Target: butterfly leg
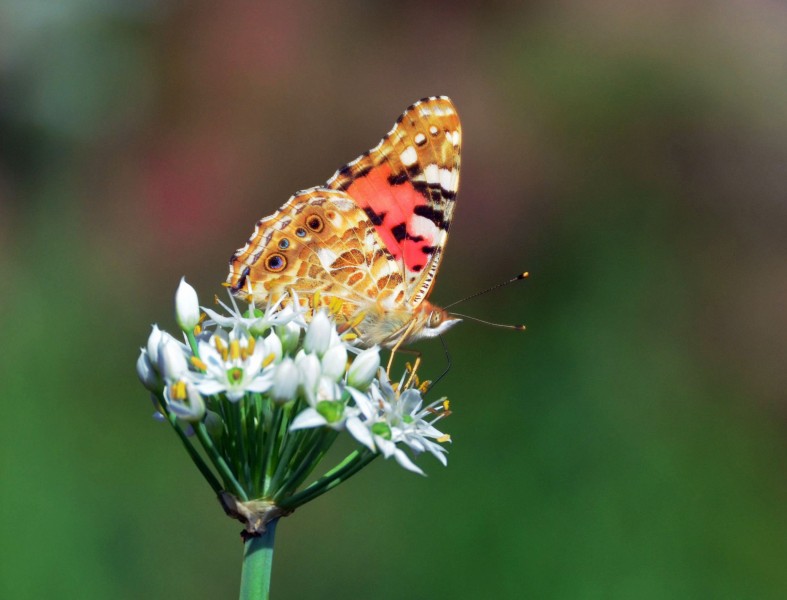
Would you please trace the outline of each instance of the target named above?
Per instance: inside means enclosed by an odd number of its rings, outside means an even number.
[[[411,321],[403,331],[395,345],[392,347],[386,370],[386,374],[390,380],[390,372],[393,362],[395,355],[404,342],[404,341],[408,339],[410,333],[413,328],[415,321]]]

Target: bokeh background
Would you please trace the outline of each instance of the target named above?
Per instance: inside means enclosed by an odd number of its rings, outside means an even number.
[[[463,323],[447,336],[454,367],[436,390],[451,397],[454,414],[444,425],[454,438],[448,469],[424,456],[425,479],[380,460],[352,481],[299,511],[279,527],[273,589],[276,598],[787,598],[787,174],[787,5],[774,0],[383,2],[202,3],[106,0],[6,0],[0,7],[0,318],[1,598],[235,598],[242,554],[237,524],[227,519],[170,430],[152,421],[150,404],[134,373],[134,362],[153,321],[173,330],[172,297],[181,274],[196,285],[206,303],[221,290],[228,256],[248,238],[255,220],[272,212],[294,191],[317,184],[379,139],[406,106],[423,95],[450,94],[461,112],[464,130],[462,184],[450,242],[433,300],[445,304],[527,268],[532,279],[462,306],[473,316],[529,325],[523,334]],[[438,343],[426,343],[425,374],[437,375],[446,363]]]

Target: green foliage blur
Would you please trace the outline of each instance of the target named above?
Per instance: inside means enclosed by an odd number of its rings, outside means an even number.
[[[443,425],[453,436],[448,469],[423,456],[424,479],[379,459],[354,479],[284,520],[278,530],[272,594],[277,598],[638,598],[782,598],[787,596],[787,344],[787,187],[787,6],[766,0],[702,2],[463,2],[211,3],[11,0],[0,5],[0,326],[2,496],[0,582],[1,598],[233,598],[237,593],[242,549],[238,524],[228,520],[171,431],[151,419],[152,408],[133,367],[153,321],[174,331],[172,298],[184,274],[207,302],[222,290],[228,256],[248,238],[255,221],[276,209],[296,190],[316,185],[379,139],[406,106],[422,96],[447,93],[460,109],[464,130],[462,182],[448,249],[432,300],[442,305],[528,269],[530,280],[466,303],[460,312],[501,322],[526,322],[523,334],[463,322],[446,337],[454,367],[434,391],[450,397],[454,414]],[[447,361],[436,342],[423,344],[426,375],[436,377]]]

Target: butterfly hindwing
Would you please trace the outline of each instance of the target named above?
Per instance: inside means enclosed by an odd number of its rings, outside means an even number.
[[[237,251],[230,260],[229,286],[234,293],[274,301],[288,291],[294,291],[305,301],[318,292],[324,303],[328,305],[333,297],[342,301],[341,314],[348,319],[361,307],[371,302],[380,302],[382,306],[392,308],[404,301],[404,287],[398,264],[380,239],[370,218],[345,192],[323,188],[314,188],[296,193],[274,214],[258,222],[254,232],[245,246]]]
[[[327,182],[328,187],[345,191],[369,217],[379,237],[400,267],[405,284],[405,300],[413,308],[427,298],[439,266],[452,216],[459,178],[461,139],[461,127],[456,109],[446,96],[423,98],[411,106],[400,116],[393,128],[378,145],[337,171]]]

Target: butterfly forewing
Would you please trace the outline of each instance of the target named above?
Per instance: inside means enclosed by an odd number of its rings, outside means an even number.
[[[414,308],[428,296],[446,243],[458,187],[461,143],[461,127],[456,109],[448,98],[443,96],[422,99],[411,106],[401,115],[394,127],[377,146],[337,171],[328,181],[327,186],[346,191],[369,216],[381,239],[400,266],[405,284],[405,300]]]

